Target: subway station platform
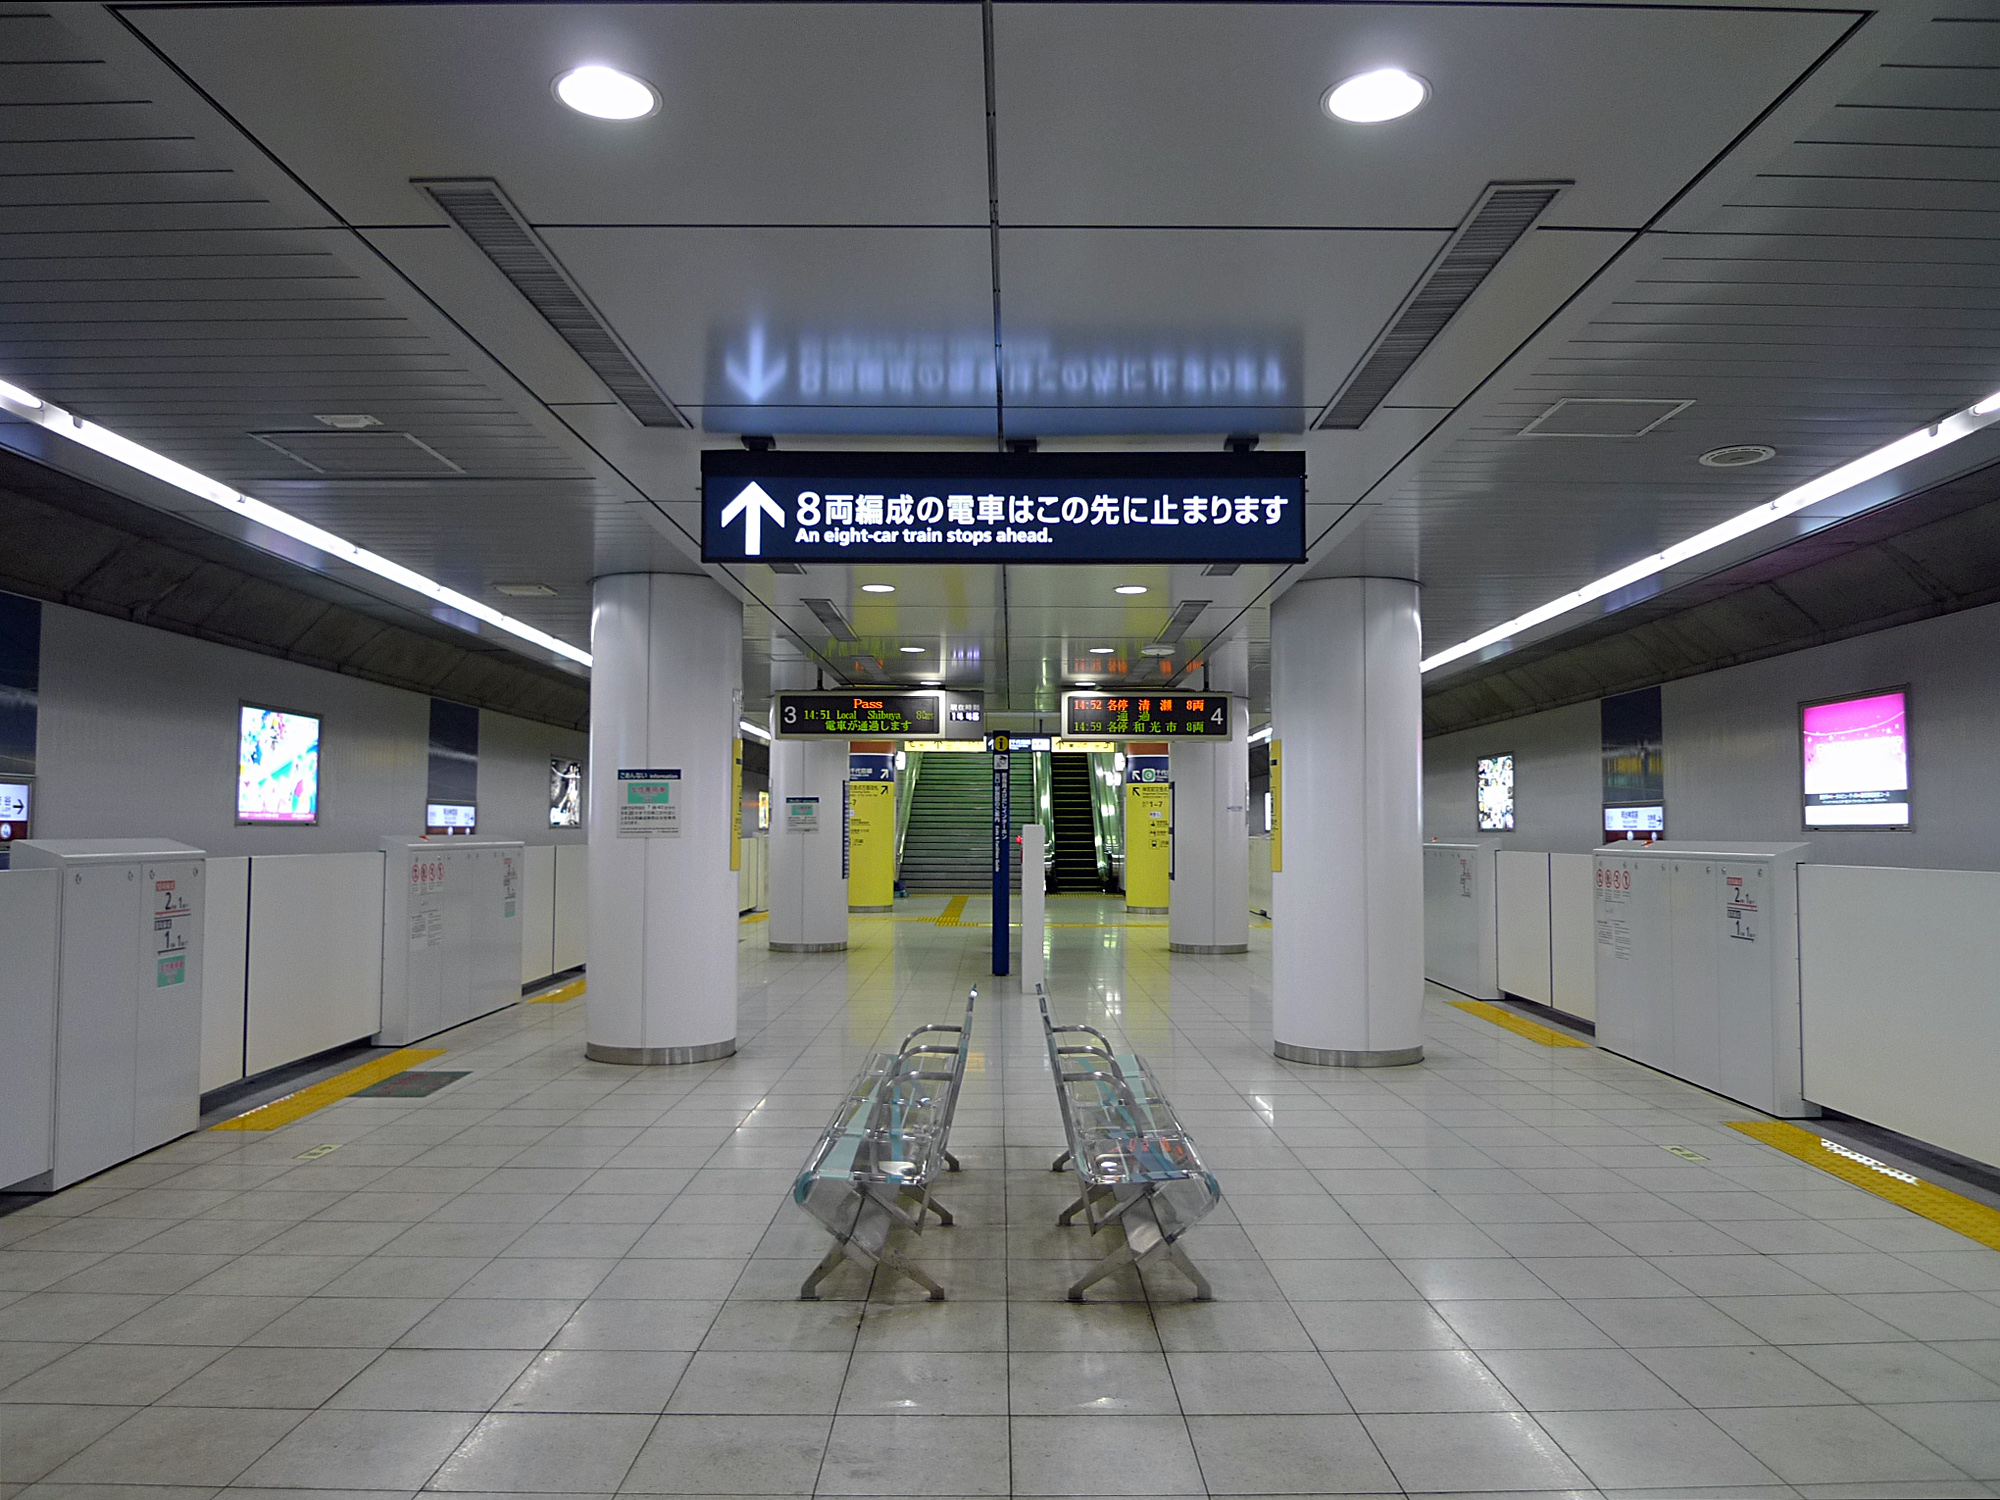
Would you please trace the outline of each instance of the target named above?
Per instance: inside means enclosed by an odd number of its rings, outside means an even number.
[[[1061,1018],[1092,1023],[1146,1055],[1223,1186],[1224,1204],[1185,1241],[1216,1290],[1200,1305],[1176,1273],[1114,1276],[1071,1305],[1086,1231],[1054,1227],[1069,1182],[1048,1169],[1063,1140],[1032,997],[987,976],[986,903],[934,897],[855,923],[845,954],[777,956],[744,924],[740,1051],[726,1061],[681,1068],[624,1068],[584,1060],[583,999],[519,1006],[440,1036],[426,1068],[465,1074],[426,1098],[346,1098],[273,1131],[202,1131],[0,1220],[0,1490],[6,1500],[248,1500],[287,1493],[1036,1496],[1519,1494],[1698,1496],[1982,1496],[2000,1492],[2000,1254],[1729,1129],[1744,1108],[1590,1046],[1548,1046],[1428,996],[1423,1064],[1355,1072],[1288,1065],[1269,1054],[1269,930],[1254,927],[1247,959],[1170,956],[1163,927],[1090,897],[1052,900],[1051,987]],[[951,1300],[927,1303],[909,1282],[842,1268],[815,1305],[794,1300],[826,1239],[788,1200],[794,1174],[863,1055],[926,1020],[951,1019],[971,984],[982,990],[948,1196],[960,1222],[919,1242]]]

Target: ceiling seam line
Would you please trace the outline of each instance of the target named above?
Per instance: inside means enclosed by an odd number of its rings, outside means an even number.
[[[997,165],[997,110],[993,0],[981,0],[984,116],[988,202],[988,233],[992,299],[993,349],[995,368],[995,427],[996,449],[1005,452],[1006,436],[1002,350],[1003,335],[1001,277],[1000,222]]]

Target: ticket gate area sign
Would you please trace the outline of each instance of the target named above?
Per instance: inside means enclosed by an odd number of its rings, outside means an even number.
[[[1089,563],[1301,563],[1306,557],[1304,454],[1299,452],[1182,454],[788,453],[709,450],[703,452],[703,561]]]
[[[942,736],[941,694],[934,692],[887,692],[863,690],[840,692],[781,692],[776,695],[775,731],[779,737],[816,739],[935,738]]]
[[[1227,694],[1202,693],[1191,696],[1087,692],[1070,692],[1064,696],[1064,738],[1191,738],[1226,740],[1232,737],[1231,701]]]

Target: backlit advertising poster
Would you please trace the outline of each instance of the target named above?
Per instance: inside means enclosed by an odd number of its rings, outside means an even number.
[[[1477,770],[1477,798],[1478,826],[1481,831],[1512,831],[1515,825],[1514,786],[1514,758],[1511,754],[1480,758]]]
[[[1807,829],[1836,828],[1902,829],[1911,826],[1911,812],[1905,692],[1898,690],[1801,706],[1804,825]]]
[[[318,821],[320,718],[246,703],[240,709],[235,819],[240,823],[311,825]]]

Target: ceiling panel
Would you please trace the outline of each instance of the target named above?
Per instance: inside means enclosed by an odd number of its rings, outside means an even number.
[[[611,224],[981,224],[987,219],[980,9],[971,5],[780,4],[412,6],[253,6],[127,11],[130,21],[353,224],[441,223],[437,209],[407,184],[410,178],[500,174],[512,199],[535,222]],[[648,79],[663,95],[659,115],[634,124],[589,120],[561,106],[551,94],[556,75],[583,62],[611,64]]]
[[[1284,225],[1452,227],[1487,181],[1576,179],[1551,212],[1552,223],[1638,227],[1852,25],[1851,16],[1807,12],[1547,6],[1005,4],[994,11],[1001,210],[1010,224]],[[1341,78],[1394,62],[1429,80],[1433,99],[1419,114],[1383,127],[1338,126],[1320,111],[1321,94]]]

